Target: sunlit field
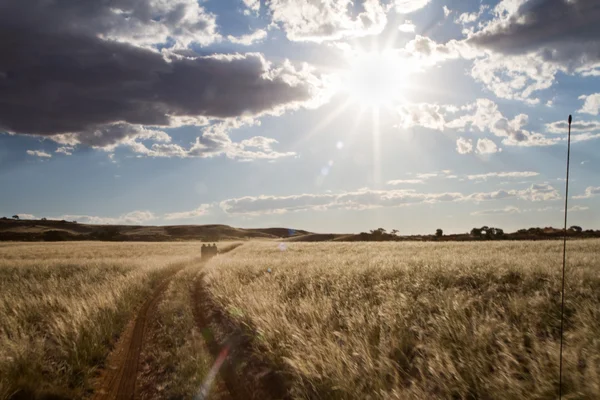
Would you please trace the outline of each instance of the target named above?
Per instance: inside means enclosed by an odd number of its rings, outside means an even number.
[[[89,242],[85,243],[17,243],[0,244],[0,398],[7,398],[20,389],[32,397],[34,393],[49,393],[70,398],[81,398],[89,391],[93,377],[104,361],[110,349],[139,305],[161,278],[178,264],[192,262],[198,255],[198,243],[110,243]]]
[[[422,243],[343,244],[323,243],[250,243],[212,261],[206,267],[205,283],[213,300],[235,325],[250,334],[252,351],[281,375],[294,398],[492,399],[548,399],[557,397],[559,379],[560,281],[562,241],[546,242]],[[568,398],[600,398],[600,240],[569,241],[567,284],[563,394]]]

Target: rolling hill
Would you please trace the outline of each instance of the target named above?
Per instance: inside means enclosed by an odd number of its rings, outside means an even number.
[[[81,224],[68,221],[46,220],[24,220],[0,219],[0,241],[51,241],[84,240],[135,241],[163,241],[194,240],[212,241],[250,239],[268,239],[287,238],[311,234],[310,232],[285,228],[246,229],[232,227],[227,225],[192,225],[158,226],[110,225],[103,225]]]

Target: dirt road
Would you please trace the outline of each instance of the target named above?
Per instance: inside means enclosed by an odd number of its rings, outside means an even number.
[[[99,384],[95,391],[94,400],[133,399],[135,394],[135,388],[139,364],[139,359],[144,340],[144,336],[148,322],[166,288],[175,274],[185,266],[181,265],[173,269],[161,282],[143,304],[137,315],[127,326],[116,347],[107,359],[107,367],[102,373],[99,379]]]

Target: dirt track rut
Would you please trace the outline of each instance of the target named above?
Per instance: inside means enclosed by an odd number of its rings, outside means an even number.
[[[184,267],[180,266],[172,270],[167,277],[163,279],[150,296],[143,304],[134,320],[128,325],[125,331],[122,335],[115,349],[108,358],[107,367],[99,380],[101,382],[92,400],[133,399],[135,395],[135,389],[139,363],[139,359],[144,340],[144,334],[146,330],[147,323],[152,313],[156,308],[162,294],[166,289],[174,275]]]

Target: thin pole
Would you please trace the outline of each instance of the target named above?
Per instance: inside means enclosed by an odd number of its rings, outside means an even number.
[[[562,274],[561,309],[560,343],[559,391],[559,399],[562,399],[562,381],[563,359],[563,338],[564,316],[565,290],[565,280],[566,258],[567,227],[568,201],[569,176],[570,156],[570,145],[571,127],[572,117],[570,114],[568,120],[568,147],[567,158],[566,181],[565,197],[564,216],[564,224],[563,257]]]

